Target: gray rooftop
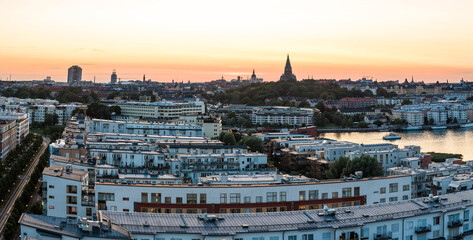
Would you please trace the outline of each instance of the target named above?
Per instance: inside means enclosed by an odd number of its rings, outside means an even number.
[[[257,232],[263,231],[267,232],[325,228],[338,228],[353,227],[384,220],[400,219],[420,215],[458,210],[468,206],[472,206],[473,191],[466,191],[442,196],[439,202],[430,202],[425,198],[381,204],[341,208],[337,208],[334,216],[324,215],[324,210],[315,210],[284,212],[235,214],[216,214],[216,221],[205,221],[203,214],[163,214],[151,213],[99,212],[102,217],[108,219],[134,234],[176,233],[190,233],[201,234],[205,236],[228,235],[234,235],[238,233]]]

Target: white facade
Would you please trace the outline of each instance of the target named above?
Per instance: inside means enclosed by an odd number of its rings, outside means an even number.
[[[407,121],[409,125],[416,126],[422,126],[424,123],[424,114],[422,111],[412,110],[394,110],[393,113],[393,119],[399,118],[400,119],[405,120]]]
[[[270,123],[283,124],[288,124],[292,126],[300,126],[304,125],[307,126],[312,125],[312,120],[314,112],[314,109],[303,108],[297,109],[299,108],[281,107],[275,107],[271,109],[261,108],[254,108],[251,115],[252,123],[255,124],[262,124],[266,122],[272,124]]]
[[[197,99],[193,101],[183,102],[179,102],[165,101],[149,103],[145,102],[117,102],[113,105],[121,106],[121,115],[139,118],[160,119],[177,119],[181,116],[190,115],[200,115],[205,114],[205,103]]]
[[[159,123],[137,122],[116,121],[99,119],[92,119],[87,121],[87,132],[94,133],[108,133],[127,134],[150,135],[176,136],[193,137],[203,137],[203,126],[180,124],[167,124]]]
[[[224,239],[245,240],[332,240],[336,239],[363,240],[400,239],[408,240],[445,239],[451,240],[460,239],[473,240],[473,221],[472,217],[473,207],[471,200],[473,192],[469,191],[455,194],[451,194],[440,197],[433,197],[368,206],[358,206],[336,209],[298,211],[282,213],[216,214],[218,215],[188,214],[124,213],[120,212],[99,211],[98,223],[90,222],[83,224],[76,219],[68,220],[29,214],[23,214],[20,220],[22,238],[29,237],[36,239],[51,239],[43,233],[53,234],[62,239],[123,239],[127,238],[152,240],[156,239],[163,240],[220,240]],[[96,226],[97,231],[93,232],[86,226]],[[63,228],[55,227],[60,224]]]

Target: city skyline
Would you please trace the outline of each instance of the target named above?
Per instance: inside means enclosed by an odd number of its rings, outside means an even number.
[[[154,81],[167,82],[175,81],[194,82],[211,81],[223,76],[228,80],[241,76],[245,78],[250,77],[253,69],[265,81],[277,81],[284,69],[285,55],[290,54],[294,74],[300,79],[311,77],[318,79],[357,79],[367,76],[379,81],[400,80],[413,76],[416,81],[435,82],[473,80],[472,34],[465,30],[473,27],[473,17],[468,13],[473,6],[470,1],[457,1],[453,3],[422,1],[360,1],[354,2],[298,1],[289,3],[282,1],[244,1],[237,4],[208,1],[175,3],[169,2],[142,1],[138,3],[102,1],[98,3],[86,1],[76,4],[51,0],[39,3],[5,2],[0,12],[9,22],[0,27],[3,36],[0,40],[0,77],[5,81],[11,74],[13,80],[40,80],[50,75],[53,80],[65,82],[67,78],[67,68],[75,64],[83,68],[83,79],[92,81],[95,75],[97,82],[109,82],[113,68],[121,80],[140,79],[143,74]]]

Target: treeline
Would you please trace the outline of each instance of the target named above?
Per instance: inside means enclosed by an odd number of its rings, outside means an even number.
[[[463,157],[463,155],[461,154],[445,153],[431,152],[427,152],[427,154],[430,154],[433,162],[445,162],[446,159],[451,158],[455,158],[462,159]]]
[[[23,191],[22,195],[18,198],[16,200],[10,216],[6,224],[5,231],[4,235],[5,239],[14,239],[19,227],[18,222],[22,214],[26,212],[36,214],[42,214],[41,200],[35,203],[31,203],[35,195],[35,189],[39,182],[42,175],[43,169],[47,166],[49,159],[49,150],[47,147],[45,151],[41,156],[37,166],[32,174],[30,179]],[[27,207],[32,206],[29,208]]]
[[[209,99],[227,104],[244,104],[253,106],[260,105],[279,105],[292,104],[292,103],[282,101],[277,99],[280,97],[296,97],[312,99],[322,99],[329,100],[340,99],[344,97],[372,97],[373,93],[369,90],[363,91],[356,89],[349,90],[341,87],[336,83],[324,83],[314,80],[305,80],[301,81],[285,81],[258,83],[249,84],[236,88],[230,89],[225,92],[219,93]],[[388,92],[384,88],[380,88],[376,95],[388,97],[394,96],[397,94]]]
[[[34,156],[34,155],[39,148],[42,142],[42,139],[39,135],[29,134],[23,141],[22,145],[16,147],[16,149],[9,153],[8,157],[2,161],[2,164],[0,168],[0,172],[1,176],[0,181],[0,200],[4,201],[8,194],[11,190],[18,178],[18,176],[23,174],[26,166],[30,163]]]
[[[375,157],[372,157],[368,155],[361,155],[360,157],[356,157],[352,159],[347,157],[343,156],[331,164],[330,163],[329,169],[326,173],[326,179],[332,179],[343,178],[344,176],[348,177],[354,174],[358,171],[363,171],[363,177],[374,177],[383,175],[383,169],[379,166],[378,161]]]
[[[6,89],[1,92],[2,96],[9,97],[15,97],[24,99],[28,98],[37,99],[35,98],[44,99],[51,99],[59,101],[61,103],[79,102],[85,104],[94,102],[99,101],[99,95],[95,92],[91,91],[84,94],[81,87],[65,87],[55,94],[52,94],[51,90],[43,88],[36,89],[27,87],[20,87],[15,89],[11,88]]]
[[[253,131],[249,131],[248,130],[247,135],[244,135],[239,132],[221,132],[218,138],[221,141],[226,145],[233,146],[238,145],[242,146],[246,146],[253,152],[258,152],[262,153],[265,152],[264,144],[263,143],[261,139],[251,135],[255,132]]]
[[[110,107],[104,104],[102,104],[98,102],[94,102],[87,106],[86,115],[92,118],[105,119],[111,119],[112,114],[113,115],[119,115],[121,114],[121,110],[120,106],[110,106]]]

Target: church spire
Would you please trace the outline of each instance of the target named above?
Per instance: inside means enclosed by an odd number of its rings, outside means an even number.
[[[286,66],[285,64],[285,73],[292,74],[292,68],[290,62],[289,53],[287,56]]]

